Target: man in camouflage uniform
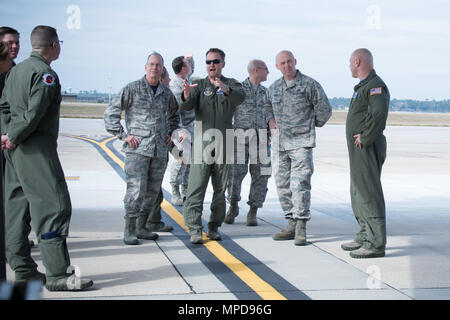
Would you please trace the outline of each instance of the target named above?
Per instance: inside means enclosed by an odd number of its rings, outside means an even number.
[[[189,229],[191,243],[202,244],[202,232],[203,228],[201,219],[205,194],[210,177],[214,191],[211,206],[211,212],[207,235],[210,240],[222,240],[218,230],[224,219],[226,210],[225,193],[228,176],[228,165],[226,161],[227,152],[233,154],[233,150],[227,150],[226,133],[227,129],[232,129],[232,119],[236,106],[242,103],[245,98],[245,94],[240,83],[234,79],[224,77],[221,72],[225,65],[225,54],[221,49],[211,48],[206,52],[207,77],[190,84],[186,81],[183,85],[183,103],[180,108],[188,111],[194,109],[195,113],[195,134],[187,195],[183,207],[184,222]]]
[[[57,152],[57,141],[59,129],[59,117],[61,97],[61,88],[58,76],[49,64],[58,59],[61,50],[59,38],[55,29],[48,26],[36,26],[30,36],[33,51],[30,57],[14,67],[7,78],[0,103],[2,126],[2,134],[7,135],[8,140],[4,142],[6,163],[5,182],[6,253],[8,262],[15,273],[16,281],[42,280],[49,291],[71,291],[82,290],[93,285],[90,279],[79,279],[76,274],[69,274],[70,259],[66,241],[68,235],[72,210],[70,196]],[[37,265],[31,256],[28,238],[30,231],[30,220],[38,239],[40,252],[46,271],[45,277],[37,269]]]
[[[388,114],[390,98],[389,90],[383,80],[378,76],[373,68],[373,57],[368,49],[358,49],[353,52],[350,58],[350,69],[353,77],[361,80],[359,84],[355,86],[346,121],[346,136],[349,155],[351,184],[350,188],[352,208],[356,219],[360,227],[360,231],[354,240],[341,246],[343,250],[350,251],[350,256],[354,258],[370,258],[381,257],[385,256],[386,236],[385,205],[382,187],[380,178],[382,167],[386,158],[386,139],[383,134]]]
[[[242,84],[246,97],[244,103],[237,106],[235,111],[233,127],[237,136],[235,147],[235,162],[231,165],[229,185],[230,199],[230,207],[225,218],[224,223],[233,224],[235,218],[239,213],[238,203],[241,199],[241,184],[250,167],[251,181],[248,204],[250,209],[247,215],[247,226],[257,226],[257,221],[256,216],[258,208],[262,208],[267,192],[267,184],[271,174],[270,163],[270,154],[268,154],[268,126],[264,116],[264,100],[267,89],[259,83],[267,80],[268,69],[264,61],[258,60],[251,60],[248,65],[249,76]],[[267,156],[264,164],[261,158],[260,152],[264,152]],[[236,161],[244,156],[245,163]],[[246,134],[242,137],[240,137],[239,131]]]
[[[172,190],[172,194],[171,203],[178,206],[182,205],[185,198],[189,179],[190,163],[183,164],[178,161],[172,161],[170,168],[170,183]],[[170,83],[170,88],[180,106],[183,102],[181,96],[183,89],[184,80],[190,83],[190,78],[194,71],[194,60],[191,54],[185,57],[183,56],[176,57],[172,62],[172,67],[175,73],[175,77]],[[184,132],[183,136],[183,140],[180,144],[178,141],[178,137],[174,137],[175,143],[179,148],[183,150],[183,158],[189,161],[190,151],[194,135],[194,129],[195,111],[193,110],[187,111],[180,108],[179,113],[181,122],[181,126]],[[179,188],[181,183],[181,195]]]
[[[272,151],[273,157],[272,161],[280,204],[289,223],[288,227],[273,236],[273,240],[294,240],[295,245],[306,245],[306,223],[310,218],[310,203],[311,177],[313,173],[313,149],[316,145],[315,128],[323,126],[331,116],[332,110],[326,94],[319,83],[296,69],[296,59],[290,51],[281,51],[276,58],[276,66],[284,76],[274,82],[269,88],[265,103],[266,119],[272,132]]]
[[[138,80],[130,83],[121,90],[119,94],[106,110],[104,115],[105,127],[108,132],[124,140],[123,150],[126,154],[125,165],[127,188],[124,200],[125,212],[125,220],[124,243],[128,245],[140,244],[138,239],[154,240],[159,236],[146,228],[147,219],[151,208],[155,205],[161,186],[168,159],[168,147],[172,142],[170,138],[171,132],[178,128],[179,118],[177,113],[178,105],[170,89],[163,85],[160,80],[164,62],[162,57],[159,53],[153,52],[149,55],[145,68],[146,75]],[[122,110],[125,112],[125,118],[126,132],[120,123]]]

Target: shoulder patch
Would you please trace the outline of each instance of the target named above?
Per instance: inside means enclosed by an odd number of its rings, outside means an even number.
[[[42,80],[44,84],[51,87],[55,85],[56,80],[54,76],[53,75],[49,73],[45,73],[42,77]]]
[[[381,94],[382,92],[382,88],[380,87],[376,88],[374,88],[370,89],[370,95]]]

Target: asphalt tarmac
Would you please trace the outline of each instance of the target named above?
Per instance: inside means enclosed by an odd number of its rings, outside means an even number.
[[[170,205],[170,189],[167,170],[163,184],[165,199],[163,206],[163,220],[174,227],[173,233],[160,233],[157,241],[144,241],[138,246],[125,246],[122,241],[124,221],[123,200],[126,186],[123,173],[123,156],[120,143],[105,132],[102,120],[61,119],[58,150],[71,196],[73,211],[68,242],[72,264],[83,277],[91,278],[95,284],[92,289],[81,292],[42,292],[42,299],[109,299],[194,300],[280,300],[284,299],[295,300],[403,300],[420,299],[427,300],[450,299],[450,154],[450,127],[388,127],[385,131],[388,143],[387,159],[383,168],[382,179],[386,204],[388,235],[386,257],[373,259],[353,259],[340,248],[341,243],[351,240],[359,229],[351,209],[349,191],[349,169],[345,138],[345,127],[341,125],[328,125],[317,130],[317,146],[314,150],[315,170],[312,181],[312,220],[307,224],[308,245],[303,247],[294,246],[293,241],[274,241],[271,236],[286,225],[278,199],[273,177],[269,181],[269,189],[264,207],[258,212],[258,227],[245,226],[250,178],[246,177],[242,186],[240,213],[233,225],[224,224],[220,229],[224,239],[220,242],[208,241],[203,245],[191,245],[182,218],[182,208]],[[207,224],[212,191],[210,184],[205,201],[203,221]],[[44,272],[38,246],[31,249],[40,271]],[[15,278],[8,266],[8,281]],[[33,231],[29,238],[36,240]]]

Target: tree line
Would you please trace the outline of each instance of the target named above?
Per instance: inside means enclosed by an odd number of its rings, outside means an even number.
[[[411,112],[441,113],[450,113],[450,99],[437,101],[433,99],[434,100],[419,100],[405,99],[407,100],[399,99],[392,99],[390,102],[390,111]],[[340,110],[345,110],[349,107],[351,99],[349,98],[341,98],[330,98],[329,100],[331,105],[333,109]]]

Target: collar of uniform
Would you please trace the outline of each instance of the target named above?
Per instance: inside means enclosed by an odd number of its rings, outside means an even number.
[[[153,91],[150,86],[146,78],[146,76],[143,76],[142,81],[144,86],[149,92],[153,93]],[[162,93],[163,89],[161,83],[159,81],[157,89],[154,95],[155,96],[156,96]]]
[[[285,81],[283,77],[283,80],[286,87],[287,88],[291,88],[296,86],[296,85],[300,86],[302,82],[302,73],[297,69],[296,68],[297,73],[294,79],[290,83],[290,85],[287,85],[286,80]]]
[[[376,76],[376,73],[374,69],[373,69],[367,77],[359,82],[354,88],[354,92],[355,91],[364,85],[369,81]]]
[[[41,60],[47,64],[48,65],[50,64],[38,53],[33,51],[30,55],[30,57],[33,57]]]

